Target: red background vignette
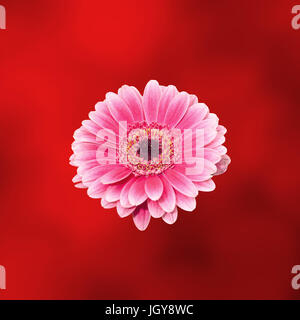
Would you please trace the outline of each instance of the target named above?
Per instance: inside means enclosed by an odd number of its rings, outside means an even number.
[[[19,1],[1,0],[7,11],[7,30],[0,30],[1,181],[0,186],[0,262],[7,270],[7,291],[0,290],[0,299],[299,299],[300,292],[291,288],[292,266],[300,263],[299,171],[300,33],[291,27],[293,1],[227,1],[167,0],[137,1],[35,0]],[[175,225],[170,226],[154,218],[145,232],[137,231],[131,218],[119,219],[115,209],[104,210],[98,200],[89,199],[85,191],[75,189],[71,180],[76,170],[68,164],[73,132],[108,91],[116,91],[123,84],[135,85],[141,91],[149,79],[157,79],[162,85],[173,84],[181,90],[196,94],[220,119],[220,123],[228,128],[226,144],[232,162],[226,174],[215,178],[217,189],[211,193],[200,193],[197,199],[197,208],[194,213],[181,212]]]

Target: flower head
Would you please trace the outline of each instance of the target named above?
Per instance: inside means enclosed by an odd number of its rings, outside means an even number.
[[[160,86],[157,81],[152,80],[146,85],[143,96],[135,87],[124,85],[118,90],[118,94],[108,92],[105,100],[96,104],[95,111],[90,112],[89,119],[82,122],[82,126],[74,132],[75,140],[72,145],[73,154],[70,159],[70,164],[77,167],[77,174],[72,180],[77,188],[87,188],[88,195],[92,198],[101,199],[101,203],[104,208],[116,208],[120,218],[132,215],[134,223],[139,230],[146,230],[151,218],[162,218],[167,224],[172,224],[177,220],[178,212],[178,207],[186,211],[193,211],[196,207],[196,197],[199,191],[213,191],[215,187],[212,177],[225,172],[230,162],[226,147],[224,147],[226,129],[220,125],[218,117],[209,111],[208,107],[203,103],[198,103],[197,97],[177,90],[174,86]]]

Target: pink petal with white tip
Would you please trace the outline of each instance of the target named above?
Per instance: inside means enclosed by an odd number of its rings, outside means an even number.
[[[159,110],[157,118],[157,122],[163,124],[164,124],[164,119],[170,103],[173,99],[178,93],[178,91],[175,86],[174,86],[171,85],[165,88],[164,88],[160,101]]]
[[[182,209],[186,211],[191,211],[195,210],[196,206],[196,199],[193,197],[188,197],[177,191],[175,191],[176,197],[176,205]]]
[[[82,126],[74,132],[73,136],[76,142],[80,143],[81,142],[96,142],[96,136],[90,132],[85,128]]]
[[[89,169],[81,170],[78,169],[78,171],[82,177],[82,180],[84,184],[89,185],[94,181],[102,177],[102,175],[106,173],[110,168],[109,168],[106,166],[99,165]]]
[[[124,186],[124,183],[119,183],[119,184],[108,186],[104,197],[106,201],[111,202],[117,201],[120,200],[120,195],[122,190]]]
[[[115,132],[118,132],[118,124],[113,117],[112,117],[107,105],[105,102],[98,102],[95,107],[96,111],[90,112],[89,115],[90,119],[96,123],[100,127],[105,129],[109,129]]]
[[[175,127],[185,114],[188,108],[189,97],[187,93],[183,92],[181,92],[173,98],[173,99],[170,103],[165,116],[164,123],[169,124],[167,125],[171,128]]]
[[[87,150],[89,151],[84,151],[76,152],[76,161],[83,161],[85,162],[90,160],[94,160],[96,157],[96,150]]]
[[[74,185],[76,188],[81,189],[85,189],[88,187],[86,186],[82,183],[78,183]]]
[[[78,174],[74,176],[72,180],[73,183],[76,183],[81,181],[82,180],[81,176],[79,176]]]
[[[124,179],[128,177],[131,173],[131,171],[123,166],[121,165],[112,165],[112,167],[110,171],[109,171],[101,177],[101,182],[104,184],[110,184],[115,183]]]
[[[121,192],[120,197],[120,202],[121,206],[127,208],[132,207],[132,205],[129,201],[128,197],[129,195],[129,191],[132,185],[136,180],[138,178],[133,177],[126,183]]]
[[[136,88],[125,85],[118,90],[118,93],[121,97],[126,103],[129,108],[130,109],[134,119],[134,121],[140,121],[144,120],[144,117],[142,105],[142,98],[140,94]]]
[[[100,181],[100,178],[98,178],[98,179],[89,185],[88,190],[87,192],[90,197],[95,199],[102,198],[105,193],[107,186],[102,184]]]
[[[147,195],[145,191],[145,177],[142,176],[137,178],[130,188],[128,196],[129,202],[130,203],[133,205],[137,206],[141,204],[147,199]]]
[[[199,191],[204,192],[210,192],[215,190],[216,186],[213,180],[211,179],[208,180],[200,182],[194,182],[195,185]]]
[[[166,212],[172,212],[174,209],[176,205],[176,199],[174,190],[170,183],[163,177],[162,176],[162,180],[164,187],[164,191],[161,197],[158,201],[159,204],[162,209]]]
[[[198,192],[194,185],[192,181],[183,174],[179,172],[174,169],[169,169],[163,174],[173,187],[178,191],[187,196],[193,197],[197,197]]]
[[[101,130],[101,127],[94,122],[90,120],[86,120],[82,121],[82,126],[88,131],[92,134],[95,135],[97,135],[98,131]]]
[[[196,104],[190,107],[180,122],[178,123],[177,127],[184,130],[185,129],[189,129],[196,128],[199,124],[205,117],[208,113],[209,112],[208,108],[205,104],[201,103],[200,104]]]
[[[196,95],[190,94],[189,97],[189,107],[193,106],[193,105],[198,103],[198,99]]]
[[[147,195],[151,200],[155,201],[159,200],[163,192],[163,184],[159,176],[150,176],[146,178],[145,185],[145,191]]]
[[[140,231],[144,231],[148,226],[151,218],[150,214],[148,210],[145,206],[141,206],[137,208],[136,209],[133,214],[133,219],[134,223],[136,226]]]
[[[215,150],[218,151],[221,156],[225,155],[227,152],[227,148],[224,146],[222,145],[217,147],[216,146]]]
[[[157,201],[151,201],[153,200],[148,199],[147,203],[148,207],[148,209],[150,213],[153,218],[161,218],[165,213],[165,212],[161,207]]]
[[[145,116],[146,121],[149,123],[157,121],[159,103],[161,96],[161,90],[159,85],[157,81],[153,80],[152,80],[147,83],[147,84],[144,91],[143,100],[143,105]]]
[[[117,204],[117,209],[118,215],[122,218],[129,216],[132,212],[133,213],[136,208],[137,207],[126,208],[122,207],[119,201]]]
[[[178,213],[177,206],[173,211],[168,213],[168,212],[163,215],[162,218],[167,224],[174,224],[176,221],[178,217]]]
[[[117,206],[117,202],[108,202],[104,199],[102,197],[101,202],[101,204],[103,208],[108,209],[115,208]]]
[[[113,118],[118,122],[125,121],[129,123],[133,122],[134,120],[132,113],[129,108],[125,102],[121,97],[114,93],[111,92],[106,94],[106,102],[109,110]]]

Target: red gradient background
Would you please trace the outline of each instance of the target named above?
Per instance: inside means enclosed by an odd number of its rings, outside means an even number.
[[[141,1],[33,0],[0,0],[7,10],[7,30],[0,30],[0,139],[1,143],[0,222],[0,262],[7,270],[7,291],[0,291],[1,299],[300,299],[300,292],[291,288],[291,266],[300,263],[299,170],[300,32],[291,28],[291,9],[296,1],[235,1],[161,0]],[[157,79],[162,85],[174,84],[181,90],[194,93],[216,113],[228,130],[226,145],[233,161],[227,173],[215,179],[218,188],[212,193],[201,193],[197,199],[197,210],[193,213],[181,212],[177,222],[173,227],[153,218],[146,232],[137,231],[131,218],[120,219],[115,211],[102,209],[98,200],[91,200],[84,191],[75,189],[71,180],[76,170],[68,164],[73,133],[107,91],[115,91],[123,84],[134,85],[142,91],[148,79]]]

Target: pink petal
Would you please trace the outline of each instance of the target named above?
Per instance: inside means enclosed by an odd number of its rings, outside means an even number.
[[[145,177],[139,176],[132,185],[129,190],[128,198],[130,203],[133,205],[137,206],[143,203],[147,198],[147,196],[145,190]]]
[[[167,111],[165,116],[164,123],[169,125],[170,129],[171,128],[175,127],[185,114],[188,108],[189,97],[187,93],[183,92],[181,92],[173,98],[173,99],[170,103]]]
[[[148,226],[151,218],[150,214],[148,210],[145,206],[141,206],[137,208],[136,209],[133,214],[133,219],[134,223],[136,226],[140,231],[144,231]]]
[[[163,177],[162,180],[164,186],[164,190],[162,195],[158,202],[161,208],[166,212],[172,212],[174,209],[176,205],[176,199],[174,190],[170,183]]]
[[[193,155],[193,157],[188,157],[190,156],[184,157],[184,159],[186,162],[187,163],[195,163],[196,159],[200,159],[211,162],[213,165],[221,160],[221,157],[218,151],[214,149],[206,148],[197,148],[197,152],[199,156]],[[185,150],[185,152],[191,152],[190,147],[189,145]],[[192,150],[195,151],[196,153],[196,150]]]
[[[176,221],[178,217],[178,211],[176,206],[174,210],[174,211],[168,213],[168,212],[163,215],[162,219],[168,224],[174,224]]]
[[[225,144],[225,140],[226,140],[224,136],[225,135],[217,135],[215,139],[209,144],[208,143],[207,147],[212,148],[214,148],[223,144],[224,142]]]
[[[188,163],[179,164],[176,166],[176,170],[184,175],[189,179],[192,181],[204,181],[210,178],[211,178],[212,175],[216,173],[217,169],[216,165],[213,164],[213,163],[206,159],[199,159],[199,167],[197,168],[196,169],[195,164],[186,164]],[[191,173],[191,172],[186,169],[188,168],[193,168],[194,172]]]
[[[80,142],[96,142],[96,136],[88,131],[87,129],[82,126],[74,132],[73,136],[75,140],[75,141]]]
[[[111,115],[111,114],[106,103],[104,102],[98,102],[95,107],[96,111],[90,112],[89,115],[90,119],[96,123],[96,124],[102,128],[111,130],[115,132],[118,132],[118,124]]]
[[[155,122],[157,121],[158,111],[160,98],[161,96],[161,90],[159,85],[157,81],[153,80],[152,80],[147,83],[147,84],[144,91],[143,100],[143,106],[146,120],[148,123]]]
[[[118,215],[122,218],[129,216],[136,208],[137,207],[126,208],[122,207],[119,201],[117,204],[117,209]]]
[[[82,183],[78,183],[74,185],[76,188],[81,189],[85,189],[88,187]]]
[[[125,101],[132,113],[135,122],[136,121],[140,121],[144,120],[143,110],[142,105],[142,98],[140,94],[136,88],[127,86],[128,85],[123,85],[118,91],[118,93],[123,100]]]
[[[196,199],[193,197],[188,197],[177,191],[175,191],[176,197],[176,205],[182,209],[186,211],[191,211],[195,210],[196,206]]]
[[[197,148],[207,146],[209,147],[209,144],[215,139],[217,135],[217,131],[216,128],[211,127],[207,127],[209,128],[204,129],[204,140],[201,144],[201,146],[198,142]],[[187,139],[192,139],[192,145],[195,146],[196,146],[197,136],[195,132],[195,129],[200,129],[198,128],[194,128],[194,130],[184,133],[186,138]],[[200,135],[203,135],[202,131],[201,133],[200,131]],[[190,140],[186,140],[188,141]]]
[[[126,178],[131,174],[131,170],[130,170],[125,167],[121,165],[112,165],[111,168],[111,170],[109,171],[101,177],[101,182],[104,184],[110,184],[115,183],[122,180]]]
[[[111,202],[118,201],[120,199],[120,195],[122,190],[124,186],[124,183],[119,183],[119,184],[108,186],[104,197],[106,201]]]
[[[165,213],[163,209],[161,207],[157,201],[153,201],[149,199],[148,199],[147,203],[148,205],[148,209],[150,213],[153,218],[161,218],[164,214]]]
[[[220,125],[217,127],[218,134],[219,133],[225,135],[227,132],[227,130],[224,126]]]
[[[82,179],[83,183],[88,185],[92,182],[102,177],[102,175],[109,171],[111,168],[110,166],[100,165],[99,165],[95,167],[90,168],[92,169],[80,170],[78,168],[78,171],[82,177]]]
[[[214,190],[215,190],[216,186],[212,179],[210,179],[205,181],[199,182],[194,182],[195,185],[199,191],[206,192],[210,192]]]
[[[184,130],[185,129],[190,129],[195,128],[199,125],[200,121],[202,121],[208,113],[209,111],[208,107],[203,103],[199,103],[194,105],[188,109],[188,110],[182,119],[178,124],[177,127]]]
[[[94,122],[90,120],[86,120],[82,121],[82,126],[92,134],[95,135],[97,135],[98,131],[101,130],[101,127],[100,127]]]
[[[159,106],[159,110],[157,118],[157,122],[163,124],[164,124],[164,119],[170,103],[178,92],[175,86],[171,85],[164,89],[164,90],[163,94],[162,94]]]
[[[91,184],[90,185],[88,189],[87,193],[90,197],[95,199],[102,198],[107,188],[107,186],[102,184],[100,181],[100,178],[99,178]]]
[[[74,141],[71,146],[71,147],[74,152],[74,153],[78,153],[88,151],[97,150],[98,146],[99,147],[98,143],[94,142],[93,143],[89,142],[80,142]]]
[[[196,124],[195,128],[198,129],[203,129],[204,131],[215,130],[217,128],[218,124],[218,120],[215,118],[207,118],[203,120],[202,120]]]
[[[73,183],[81,182],[82,180],[81,176],[77,174],[77,175],[74,176],[72,180]]]
[[[106,94],[106,100],[108,108],[112,116],[117,122],[126,121],[127,123],[131,123],[134,121],[132,113],[127,105],[123,99],[116,94],[111,92]]]
[[[204,133],[204,145],[207,146],[216,138],[217,134],[217,130],[215,129],[208,129],[210,130],[205,130]]]
[[[117,206],[117,202],[108,202],[104,199],[102,197],[101,202],[101,204],[103,208],[108,209],[115,208]]]
[[[217,150],[221,156],[226,154],[227,152],[227,148],[225,146],[221,145],[217,147],[215,147],[216,152]]]
[[[225,138],[224,135],[226,132],[226,128],[222,126],[219,125],[217,128],[217,133],[215,137],[207,146],[207,147],[211,148],[215,148],[221,145],[225,142]]]
[[[189,97],[189,107],[193,106],[193,105],[198,103],[198,99],[196,95],[190,94]]]
[[[173,169],[169,169],[163,174],[166,178],[176,190],[187,196],[193,197],[197,197],[198,192],[192,181],[189,179],[183,174]]]
[[[103,167],[103,165],[100,165],[95,158],[91,160],[85,161],[75,161],[78,162],[78,166],[77,173],[81,176],[82,176],[89,170],[96,167]]]
[[[129,201],[128,197],[129,191],[132,185],[136,180],[138,178],[133,177],[126,183],[121,192],[120,197],[120,202],[121,206],[127,208],[132,207],[132,205]]]
[[[193,181],[194,185],[196,182],[202,182],[207,180],[211,178],[213,176],[207,172],[197,175],[190,175],[189,178]]]
[[[76,152],[76,160],[79,161],[83,161],[92,160],[96,159],[96,150],[90,150],[88,151],[84,151]]]
[[[218,151],[213,149],[208,148],[204,148],[204,155],[205,159],[209,161],[214,164],[215,164],[221,160],[221,157]]]
[[[145,191],[147,195],[151,200],[155,201],[159,200],[163,192],[163,184],[158,176],[150,176],[146,178],[145,187]]]
[[[75,156],[73,153],[69,159],[70,163],[70,165],[75,166],[76,166]]]

